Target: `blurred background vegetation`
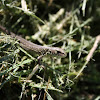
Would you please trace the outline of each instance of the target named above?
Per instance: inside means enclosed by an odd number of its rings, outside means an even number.
[[[100,53],[100,48],[99,44],[93,55],[92,59],[88,62],[86,62],[86,58],[94,43],[96,38],[100,33],[100,0],[0,0],[0,24],[8,29],[8,30],[20,35],[26,39],[31,41],[34,43],[41,45],[54,46],[59,47],[64,49],[68,56],[64,58],[54,58],[50,59],[50,57],[45,57],[41,60],[45,68],[40,67],[39,69],[32,78],[33,79],[27,80],[26,78],[31,72],[33,68],[36,64],[37,55],[30,57],[28,52],[27,52],[20,47],[17,40],[12,38],[4,32],[0,31],[0,99],[3,100],[54,100],[99,100],[100,98],[100,58],[99,51]]]

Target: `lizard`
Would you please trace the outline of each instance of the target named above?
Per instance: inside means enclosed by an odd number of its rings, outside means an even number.
[[[34,74],[35,74],[39,67],[41,58],[46,55],[48,55],[52,57],[55,56],[59,56],[61,58],[66,57],[66,53],[63,49],[56,47],[50,47],[38,45],[34,43],[33,43],[30,41],[28,41],[20,36],[19,36],[12,32],[10,32],[4,27],[0,25],[0,30],[1,30],[9,35],[13,38],[16,38],[19,42],[20,46],[24,49],[28,51],[37,53],[41,56],[38,57],[38,64],[34,67],[32,71],[27,78],[27,80],[31,79]]]
[[[25,39],[20,36],[19,36],[12,32],[10,32],[4,27],[0,25],[0,31],[1,29],[4,33],[5,32],[13,38],[16,38],[18,40],[21,47],[30,52],[34,52],[40,55],[44,55],[55,56],[62,57],[60,58],[66,57],[66,53],[63,49],[56,47],[52,47],[42,46],[34,43]]]

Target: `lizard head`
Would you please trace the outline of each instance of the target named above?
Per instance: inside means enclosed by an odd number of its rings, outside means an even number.
[[[51,47],[49,50],[49,51],[53,56],[57,56],[62,58],[66,57],[66,53],[63,49],[56,47]]]

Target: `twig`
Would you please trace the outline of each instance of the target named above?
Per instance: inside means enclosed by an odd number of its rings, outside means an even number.
[[[97,47],[99,42],[100,42],[100,36],[99,34],[96,38],[96,39],[93,46],[88,55],[86,59],[86,61],[82,68],[80,70],[77,75],[74,79],[75,79],[81,74],[84,69],[85,67],[86,69],[86,66],[92,57],[93,54]]]
[[[39,64],[37,64],[33,69],[32,71],[27,78],[27,80],[30,80],[32,77],[36,72],[39,68]]]
[[[49,76],[47,87],[45,90],[44,96],[43,100],[47,99],[46,98],[46,92],[48,89],[48,87],[50,82],[50,78]]]
[[[88,55],[86,59],[87,62],[89,62],[92,57],[93,54],[97,47],[99,42],[100,42],[100,36],[99,34],[96,38],[95,42],[93,46]]]

